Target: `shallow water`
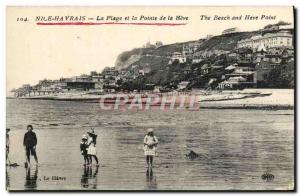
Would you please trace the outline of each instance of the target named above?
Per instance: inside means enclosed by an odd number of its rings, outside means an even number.
[[[180,190],[255,190],[293,189],[294,184],[294,110],[269,111],[257,110],[226,110],[172,111],[153,110],[143,111],[100,111],[97,103],[72,102],[41,100],[27,100],[7,99],[7,127],[11,128],[10,137],[10,160],[22,166],[7,169],[7,181],[8,189],[13,190],[35,189],[40,190]],[[98,135],[97,146],[97,154],[100,160],[100,167],[82,167],[83,159],[80,153],[79,147],[81,136],[93,126]],[[40,163],[40,167],[31,166],[29,170],[24,168],[25,153],[22,145],[23,137],[27,124],[32,124],[38,138],[37,152]],[[158,155],[154,160],[154,169],[147,171],[142,145],[144,135],[148,127],[153,127],[160,142],[158,149]],[[190,161],[184,156],[191,150],[200,154],[199,158]],[[266,181],[260,177],[266,173],[274,174],[274,180]],[[52,176],[59,176],[60,180],[52,179]]]

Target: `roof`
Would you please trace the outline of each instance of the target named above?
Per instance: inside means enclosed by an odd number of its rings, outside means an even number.
[[[226,66],[225,70],[232,70],[236,68],[236,66],[235,65],[231,65],[227,67]]]
[[[201,68],[201,69],[205,69],[209,68],[209,65],[208,64],[204,64]]]
[[[257,51],[258,52],[266,52],[267,51],[263,43],[262,43],[258,46]]]
[[[212,66],[212,68],[216,69],[221,68],[223,68],[223,66],[214,66],[216,65]]]

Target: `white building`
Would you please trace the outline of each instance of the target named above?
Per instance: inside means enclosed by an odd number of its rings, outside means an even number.
[[[295,27],[291,24],[286,24],[288,25],[281,25],[277,28],[282,29],[292,29]]]
[[[160,41],[156,41],[155,44],[156,48],[163,46],[163,43]]]
[[[260,46],[262,43],[266,48],[279,47],[283,47],[281,46],[293,48],[293,35],[289,33],[284,31],[282,32],[272,33],[268,33],[263,36],[261,35],[254,36],[249,39],[246,39],[238,41],[237,46],[237,48],[250,48],[256,51],[259,45]]]
[[[223,35],[228,34],[235,33],[239,32],[238,28],[234,27],[233,28],[229,28],[224,30],[222,33]]]
[[[171,60],[170,64],[177,60],[178,60],[179,63],[185,63],[187,59],[186,58],[186,57],[179,52],[174,52],[171,58]]]
[[[182,90],[186,89],[186,88],[189,83],[188,81],[181,81],[178,85],[178,89],[176,90]]]

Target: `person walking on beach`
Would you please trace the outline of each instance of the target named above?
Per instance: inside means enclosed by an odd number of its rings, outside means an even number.
[[[94,158],[96,162],[96,166],[99,166],[98,157],[97,159],[96,152],[96,144],[97,136],[92,128],[90,132],[89,130],[87,133],[89,137],[88,138],[87,145],[88,143],[87,154],[88,154],[89,164],[92,164],[92,159],[94,156]]]
[[[33,130],[33,126],[32,125],[28,125],[27,127],[27,131],[24,136],[23,144],[25,148],[26,152],[27,162],[25,163],[25,167],[27,167],[29,162],[30,165],[30,155],[33,155],[36,162],[37,163],[38,163],[38,159],[36,153],[37,138],[35,133],[31,130]]]
[[[154,130],[153,128],[149,128],[145,137],[144,138],[144,153],[146,157],[146,160],[147,166],[151,168],[153,165],[153,160],[154,156],[156,156],[157,145],[159,141],[158,140],[156,136],[154,134]]]
[[[87,152],[88,145],[87,142],[88,138],[87,135],[83,135],[82,138],[82,142],[81,140],[80,146],[81,154],[83,155],[84,159],[84,166],[88,164],[89,165],[90,163]]]

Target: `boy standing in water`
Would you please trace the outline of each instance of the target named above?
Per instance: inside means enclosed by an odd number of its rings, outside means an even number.
[[[153,128],[149,128],[145,137],[144,138],[144,151],[146,158],[147,166],[151,168],[153,164],[153,159],[155,155],[156,157],[156,150],[158,142],[158,140],[156,136],[155,137]]]
[[[88,144],[87,143],[87,139],[88,139],[86,135],[83,135],[82,138],[82,142],[81,140],[80,146],[81,154],[83,155],[84,159],[84,165],[90,164],[87,153]]]
[[[30,164],[30,155],[33,155],[36,162],[37,163],[38,163],[38,159],[36,153],[37,138],[35,133],[31,130],[33,130],[33,126],[32,125],[28,125],[27,127],[27,131],[24,136],[23,144],[25,148],[26,152],[27,162],[25,164],[26,168],[28,163]]]

